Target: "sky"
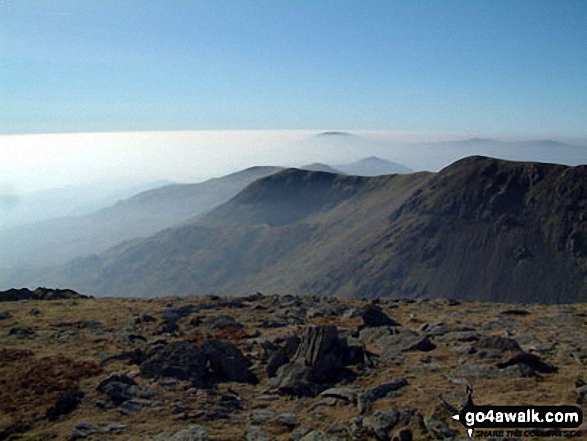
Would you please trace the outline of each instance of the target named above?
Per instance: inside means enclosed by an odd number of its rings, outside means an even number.
[[[0,134],[198,130],[322,129],[365,130],[389,130],[581,137],[587,136],[587,2],[582,0],[468,0],[419,1],[277,0],[183,0],[164,1],[134,0],[0,0]]]

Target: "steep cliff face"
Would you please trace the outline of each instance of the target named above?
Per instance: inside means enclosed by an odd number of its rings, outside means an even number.
[[[392,215],[386,232],[367,248],[362,258],[342,269],[344,273],[362,273],[362,282],[355,287],[361,295],[376,296],[391,293],[402,296],[457,297],[479,300],[549,302],[584,299],[586,295],[587,255],[585,246],[587,235],[587,166],[569,167],[547,164],[506,162],[482,157],[472,157],[460,161],[444,169],[420,188]]]

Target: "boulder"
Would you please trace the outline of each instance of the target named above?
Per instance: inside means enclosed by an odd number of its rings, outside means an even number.
[[[190,380],[197,385],[202,385],[205,380],[207,358],[205,354],[199,347],[192,343],[185,341],[175,342],[156,348],[149,353],[146,360],[140,366],[140,371],[142,376],[151,378],[156,377],[171,377],[180,380]]]
[[[400,324],[385,313],[382,310],[378,305],[372,304],[368,304],[363,310],[363,312],[361,316],[363,320],[362,328],[376,327],[383,326],[400,326]]]
[[[379,441],[389,441],[390,437],[389,435],[392,429],[398,424],[400,418],[400,414],[394,407],[388,411],[380,411],[382,410],[375,411],[373,415],[369,417],[365,417],[362,422],[362,426],[369,436]]]
[[[476,350],[483,349],[489,349],[503,352],[512,351],[522,351],[521,347],[515,339],[494,335],[495,336],[483,337],[477,342],[474,347]]]
[[[543,373],[553,373],[557,371],[556,367],[548,363],[546,363],[537,355],[524,352],[520,352],[504,362],[497,365],[498,368],[503,369],[507,368],[511,366],[523,364],[535,371]]]
[[[269,380],[269,384],[272,388],[289,395],[300,396],[316,396],[319,392],[325,388],[314,382],[313,380],[311,367],[305,366],[298,363],[288,363],[278,368],[275,376]]]
[[[387,396],[391,393],[396,391],[408,385],[406,378],[397,378],[390,382],[387,382],[366,390],[358,396],[358,411],[362,414],[369,410],[374,402]]]
[[[58,398],[56,402],[52,407],[48,409],[46,413],[46,417],[51,421],[58,420],[59,416],[68,414],[75,410],[80,403],[82,398],[84,397],[84,393],[77,389],[70,389]]]
[[[214,376],[217,381],[232,381],[240,383],[258,384],[258,380],[256,376],[249,371],[250,362],[234,344],[222,342],[214,340],[208,340],[202,346],[202,350],[209,363],[211,369]]]

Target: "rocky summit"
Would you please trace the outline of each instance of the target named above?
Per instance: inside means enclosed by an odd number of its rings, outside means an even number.
[[[66,291],[49,290],[33,295],[14,292],[0,304],[0,439],[38,440],[293,440],[408,440],[469,439],[463,426],[451,418],[467,401],[467,387],[472,388],[476,405],[576,405],[586,411],[587,304],[544,305],[487,303],[446,300],[395,300],[342,299],[334,297],[255,294],[243,297],[88,298]],[[579,429],[587,435],[586,425]]]

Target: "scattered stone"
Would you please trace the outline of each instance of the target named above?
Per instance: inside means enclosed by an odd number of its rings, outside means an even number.
[[[197,425],[192,425],[173,434],[166,433],[164,432],[154,437],[151,441],[209,441],[208,433],[203,426]]]
[[[393,407],[390,411],[375,411],[373,415],[369,417],[365,417],[362,422],[362,426],[366,430],[368,435],[380,441],[390,441],[389,432],[398,424],[400,417],[400,413]]]
[[[342,441],[337,437],[326,433],[321,430],[313,430],[298,440],[301,441]]]
[[[289,325],[289,321],[283,318],[276,318],[274,319],[264,319],[260,320],[257,326],[260,328],[276,328],[285,327]]]
[[[74,430],[71,436],[71,439],[79,439],[86,438],[95,434],[103,433],[107,434],[118,433],[122,431],[129,426],[126,424],[118,424],[98,425],[84,422],[80,421],[74,426]]]
[[[504,337],[496,335],[482,338],[476,343],[474,347],[476,350],[483,349],[492,349],[504,352],[509,351],[523,351],[517,341],[511,338]]]
[[[349,360],[350,349],[345,339],[340,339],[336,327],[332,326],[306,326],[303,331],[301,340],[296,352],[290,363],[283,364],[277,370],[274,378],[270,378],[270,386],[284,393],[298,395],[314,396],[351,373],[343,367]]]
[[[586,403],[587,403],[587,385],[583,385],[583,386],[577,388],[577,396],[578,394],[577,400],[577,404],[582,405]]]
[[[153,323],[157,321],[157,319],[156,318],[152,316],[147,314],[143,314],[135,320],[135,324],[146,323]]]
[[[411,345],[401,350],[406,351],[420,351],[427,352],[436,349],[436,345],[430,341],[429,337],[424,337]]]
[[[13,335],[19,338],[24,338],[35,334],[35,330],[34,329],[29,327],[25,328],[14,327],[10,329],[9,334],[9,335]]]
[[[231,327],[234,328],[241,329],[245,326],[240,323],[236,322],[232,316],[224,315],[220,315],[211,318],[206,321],[205,325],[209,328],[215,330],[219,330]]]
[[[61,415],[65,415],[70,413],[75,410],[80,403],[82,398],[84,397],[84,393],[77,389],[70,389],[58,398],[55,404],[50,408],[46,411],[46,416],[50,421],[54,421],[58,419]]]
[[[461,303],[459,300],[452,298],[448,298],[446,299],[439,299],[439,303],[446,306],[452,307],[461,305]]]
[[[97,433],[101,433],[101,429],[99,426],[92,424],[83,422],[79,422],[74,426],[74,430],[72,434],[71,439],[77,439],[86,438]]]
[[[430,434],[436,439],[445,439],[450,438],[455,436],[455,432],[450,429],[446,423],[435,418],[431,416],[424,417],[424,425]]]
[[[246,430],[245,437],[246,441],[270,441],[270,438],[267,437],[258,426],[249,426]]]
[[[254,411],[253,411],[250,417],[251,422],[255,424],[264,424],[276,416],[275,412],[270,410],[256,410]]]
[[[139,388],[136,382],[127,376],[114,374],[100,382],[96,388],[100,392],[106,394],[111,402],[116,406],[120,405],[125,401],[135,398],[139,392]]]
[[[531,313],[526,310],[518,309],[510,309],[499,312],[501,315],[522,316],[526,316],[530,314]]]
[[[120,406],[119,410],[122,414],[126,415],[130,415],[135,413],[143,408],[150,408],[162,406],[162,402],[141,398],[133,398],[126,401]]]
[[[255,375],[249,371],[248,367],[251,363],[234,344],[222,342],[214,340],[209,340],[202,345],[202,349],[209,363],[216,380],[219,381],[232,381],[241,383],[258,384],[259,381]]]
[[[364,328],[386,326],[400,326],[400,324],[383,312],[381,308],[377,305],[373,304],[368,304],[364,309],[361,317],[362,317],[364,323],[361,328]]]
[[[295,413],[291,412],[288,412],[277,415],[276,420],[281,424],[287,427],[290,431],[294,429],[297,425],[297,417]]]
[[[13,318],[13,317],[10,313],[6,312],[0,312],[0,321],[5,320],[7,320]]]
[[[41,314],[41,311],[37,308],[31,308],[28,313],[30,314],[28,315],[36,316]]]
[[[171,377],[180,380],[190,380],[197,384],[202,385],[204,381],[207,358],[205,354],[199,347],[192,343],[185,341],[171,343],[162,347],[154,349],[140,366],[141,375],[144,377]]]
[[[320,393],[320,396],[326,398],[330,397],[342,400],[348,403],[357,404],[357,394],[355,390],[348,388],[330,388]]]
[[[550,364],[543,362],[541,358],[537,355],[524,352],[520,352],[512,357],[506,361],[497,365],[498,368],[503,369],[511,366],[523,364],[524,365],[535,371],[543,373],[553,373],[557,371],[556,367]]]
[[[295,363],[288,363],[279,367],[274,378],[269,379],[269,386],[283,393],[300,397],[303,396],[315,396],[324,388],[314,382],[312,378],[312,371],[310,367]]]
[[[381,384],[358,395],[358,411],[362,414],[369,410],[374,402],[387,396],[391,393],[396,391],[408,385],[406,378],[399,378],[390,382]]]
[[[40,287],[31,292],[28,288],[17,289],[12,288],[5,291],[0,291],[0,302],[11,301],[34,300],[52,300],[75,299],[88,299],[93,297],[82,295],[70,289],[51,289]]]

